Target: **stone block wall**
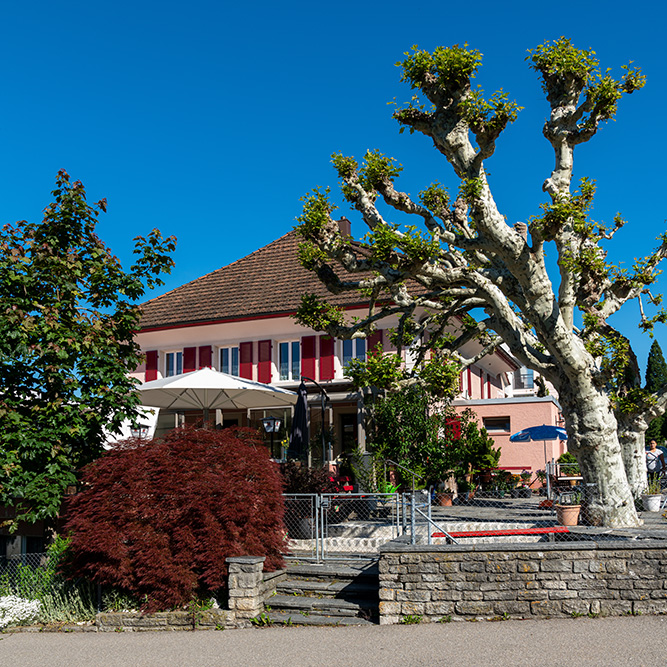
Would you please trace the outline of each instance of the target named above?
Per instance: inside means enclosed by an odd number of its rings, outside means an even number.
[[[229,609],[212,609],[201,612],[177,611],[148,614],[137,612],[98,613],[96,619],[96,629],[101,632],[120,631],[222,629],[229,627],[250,627],[250,619],[260,614],[265,610],[264,601],[275,593],[277,584],[285,575],[285,570],[269,573],[263,573],[264,557],[251,557],[230,557],[226,559],[229,575],[228,579]]]
[[[663,541],[626,542],[549,544],[416,546],[388,545],[383,549],[380,560],[380,624],[398,623],[407,616],[420,617],[422,622],[443,622],[456,619],[562,617],[589,614],[613,615],[667,613],[667,544]]]

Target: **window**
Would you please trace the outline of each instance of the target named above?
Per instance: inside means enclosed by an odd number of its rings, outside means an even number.
[[[298,380],[300,377],[300,341],[279,342],[279,380]]]
[[[168,377],[181,374],[183,373],[183,352],[168,352],[166,355],[166,371],[165,375]]]
[[[219,363],[221,372],[237,376],[239,375],[239,347],[227,347],[225,348],[220,348],[220,356]]]
[[[534,381],[533,370],[524,367],[514,373],[514,389],[532,389],[534,385]]]
[[[363,361],[366,357],[366,340],[361,338],[357,339],[345,340],[342,341],[343,355],[343,365],[346,369],[350,362],[354,357]]]
[[[510,416],[504,417],[488,417],[483,419],[483,425],[487,432],[490,433],[509,432],[510,430]]]

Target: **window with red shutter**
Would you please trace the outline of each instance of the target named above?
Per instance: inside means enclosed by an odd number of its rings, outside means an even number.
[[[146,363],[145,380],[146,382],[156,380],[158,376],[158,351],[147,351],[146,354]]]
[[[243,378],[253,380],[253,342],[244,342],[239,344],[239,376]]]
[[[459,417],[451,417],[446,419],[445,420],[445,427],[446,435],[449,440],[460,440],[462,432],[461,422]]]
[[[267,384],[271,382],[271,356],[272,344],[271,340],[258,341],[258,381]]]
[[[211,368],[213,367],[212,358],[212,346],[199,346],[199,363],[198,365],[199,369],[206,368],[206,367]]]
[[[383,342],[383,330],[379,329],[372,333],[368,338],[368,346],[367,353],[369,353],[375,349],[377,345],[381,345]]]
[[[197,367],[196,365],[197,349],[196,347],[189,347],[183,349],[183,371],[184,373],[195,371]]]
[[[301,350],[302,354],[301,374],[314,380],[315,380],[316,362],[316,336],[302,336]]]
[[[333,338],[327,335],[322,335],[320,338],[320,361],[319,359],[320,380],[330,380],[334,379],[334,346],[335,342]]]

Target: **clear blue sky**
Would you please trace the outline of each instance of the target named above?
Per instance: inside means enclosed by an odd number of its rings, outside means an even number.
[[[610,256],[627,264],[656,245],[655,237],[664,230],[664,166],[661,147],[663,115],[667,105],[664,42],[665,10],[656,2],[555,3],[478,1],[474,3],[417,2],[266,2],[241,3],[103,0],[60,3],[38,0],[28,3],[4,3],[0,44],[3,90],[1,134],[0,220],[37,219],[47,203],[57,170],[63,168],[86,185],[91,202],[105,196],[110,207],[99,228],[100,235],[125,262],[129,261],[132,237],[156,227],[179,238],[175,269],[163,292],[243,256],[290,230],[300,209],[299,198],[315,185],[336,184],[328,156],[337,149],[360,157],[368,147],[396,157],[406,168],[400,186],[413,194],[436,179],[456,189],[449,167],[422,136],[399,135],[388,101],[406,102],[411,95],[394,65],[413,44],[426,48],[465,42],[484,53],[484,65],[476,81],[488,92],[501,87],[526,110],[499,141],[496,154],[487,164],[497,202],[510,221],[526,220],[543,200],[541,185],[553,166],[553,157],[540,129],[548,110],[536,76],[524,60],[527,49],[562,35],[596,51],[603,67],[617,68],[633,59],[649,78],[646,88],[622,101],[618,118],[574,154],[576,175],[598,179],[596,220],[610,220],[618,210],[631,222],[617,237]],[[643,366],[649,345],[634,327],[637,306],[631,303],[619,326],[632,337]],[[354,234],[362,235],[361,223],[344,210],[352,218]],[[657,339],[667,342],[664,328]]]

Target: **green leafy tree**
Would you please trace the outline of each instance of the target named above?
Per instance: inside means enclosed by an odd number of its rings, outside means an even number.
[[[667,363],[664,358],[662,350],[657,340],[654,340],[651,346],[647,360],[646,379],[646,389],[651,392],[657,392],[663,390],[667,385]]]
[[[496,467],[500,456],[500,450],[493,447],[494,443],[483,428],[479,430],[477,415],[469,409],[458,415],[441,397],[436,397],[423,386],[414,385],[402,391],[390,392],[374,402],[373,420],[369,427],[369,448],[377,462],[391,460],[417,473],[427,485],[434,485],[452,476],[461,480],[470,479],[473,474],[483,469]],[[395,473],[408,486],[411,482],[411,477],[399,469]]]
[[[661,392],[667,385],[667,363],[664,358],[661,348],[657,340],[654,340],[650,349],[647,362],[646,377],[646,390],[653,393]],[[645,440],[656,439],[664,440],[667,436],[667,425],[664,413],[651,421],[645,435]]]
[[[128,374],[143,360],[133,337],[139,325],[140,311],[137,302],[147,290],[161,284],[160,274],[171,270],[174,238],[163,239],[157,230],[135,240],[136,261],[127,272],[95,233],[98,214],[106,210],[106,200],[89,206],[81,181],[71,182],[67,172],[58,173],[53,202],[45,209],[43,219],[37,223],[22,222],[4,226],[0,240],[0,283],[3,295],[0,311],[0,504],[16,507],[16,519],[35,520],[57,517],[66,487],[76,484],[78,469],[101,454],[106,432],[119,432],[122,420],[135,418],[139,400],[135,391],[136,382]]]
[[[521,108],[501,90],[488,96],[472,84],[481,67],[482,54],[465,46],[437,47],[432,53],[414,47],[400,64],[402,79],[414,91],[411,102],[393,112],[401,128],[424,135],[452,167],[459,191],[453,196],[437,182],[425,187],[416,198],[398,187],[401,165],[378,151],[368,151],[362,161],[339,154],[332,156],[343,196],[369,228],[361,242],[343,235],[333,215],[336,207],[327,189],[317,188],[306,196],[297,228],[304,241],[299,253],[304,266],[315,272],[333,294],[356,290],[371,303],[366,316],[350,321],[324,301],[307,295],[297,316],[302,323],[341,338],[368,334],[385,318],[399,318],[398,330],[407,333],[402,346],[416,339],[449,353],[465,367],[476,360],[463,352],[477,338],[482,356],[503,340],[519,360],[554,385],[563,408],[569,448],[577,458],[585,481],[595,486],[588,513],[593,523],[611,526],[639,525],[633,498],[645,487],[643,435],[650,421],[667,409],[667,391],[657,395],[641,387],[639,369],[630,342],[609,321],[629,300],[640,300],[640,327],[647,332],[667,317],[652,289],[667,251],[667,234],[660,237],[658,247],[626,270],[609,262],[605,246],[626,222],[618,214],[609,226],[590,219],[596,184],[589,177],[573,183],[575,149],[595,136],[615,116],[621,98],[642,88],[646,79],[636,67],[626,65],[617,78],[599,64],[594,51],[578,49],[565,37],[530,50],[527,60],[540,79],[550,109],[542,131],[554,152],[555,162],[542,187],[547,199],[528,223],[508,221],[499,209],[485,169],[505,128],[516,119]],[[394,214],[403,221],[409,215],[415,224],[402,226],[389,219]],[[455,335],[446,332],[447,322],[461,322]],[[556,258],[554,276],[545,256]]]

